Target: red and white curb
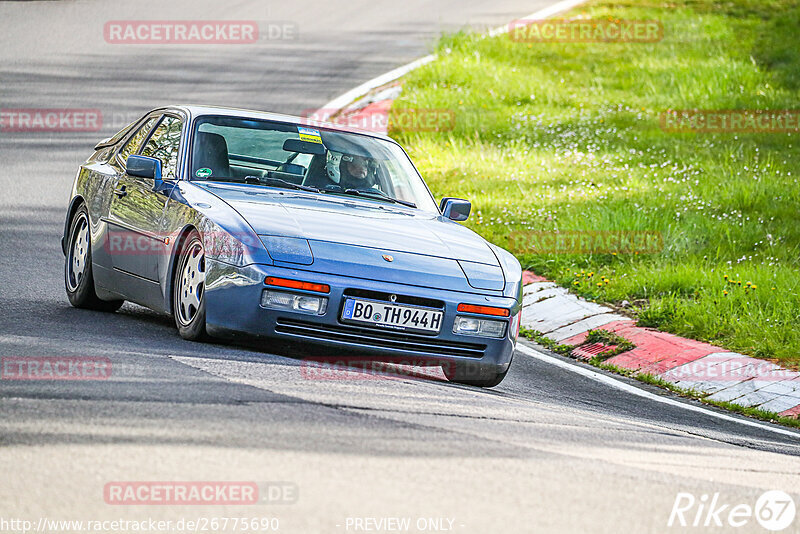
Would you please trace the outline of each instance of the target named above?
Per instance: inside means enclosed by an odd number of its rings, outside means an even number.
[[[610,331],[632,342],[636,348],[607,359],[605,363],[641,373],[647,373],[699,394],[706,394],[709,400],[730,402],[745,407],[754,407],[786,416],[800,415],[800,373],[790,371],[772,363],[729,351],[709,344],[646,328],[636,326],[634,321],[616,313],[612,309],[581,299],[554,283],[526,271],[523,298],[522,327],[534,330],[559,343],[576,346],[572,353],[576,357],[588,359],[610,348],[601,344],[585,344],[588,331],[595,329]]]

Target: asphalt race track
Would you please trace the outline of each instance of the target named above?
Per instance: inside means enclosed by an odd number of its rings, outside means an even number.
[[[358,84],[426,53],[441,30],[499,25],[549,4],[541,0],[329,1],[279,2],[273,0],[124,2],[112,1],[0,2],[0,108],[98,108],[104,116],[102,132],[0,132],[0,356],[94,356],[111,358],[114,373],[108,381],[0,381],[0,518],[92,520],[122,518],[270,517],[280,519],[280,533],[383,532],[365,519],[410,518],[412,526],[437,525],[458,532],[655,532],[699,530],[667,525],[678,492],[719,497],[721,503],[754,505],[764,490],[782,490],[800,496],[800,437],[716,417],[717,411],[696,412],[642,397],[519,352],[505,382],[490,391],[455,385],[437,379],[310,380],[299,358],[317,355],[305,347],[276,348],[268,346],[189,343],[178,338],[171,319],[127,303],[116,315],[72,309],[65,296],[60,241],[69,189],[78,166],[94,145],[150,108],[169,103],[202,103],[297,113],[319,106]],[[113,506],[104,502],[103,487],[111,481],[225,481],[283,484],[296,490],[296,498],[248,506]],[[284,28],[281,37],[247,45],[127,45],[106,43],[102,29],[108,20],[258,20],[261,28]],[[736,532],[763,531],[754,518]]]

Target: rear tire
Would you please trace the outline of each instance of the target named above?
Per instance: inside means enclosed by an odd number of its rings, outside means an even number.
[[[174,275],[173,285],[173,315],[179,333],[182,338],[193,341],[203,341],[209,338],[206,329],[205,269],[205,259],[202,239],[197,231],[192,231],[184,240],[179,252],[178,265]]]
[[[463,363],[459,362],[450,364],[442,364],[442,370],[449,381],[456,383],[484,388],[490,388],[498,385],[503,381],[507,374],[510,366],[504,371],[500,373],[479,364],[470,362]]]
[[[124,300],[103,301],[96,294],[93,278],[90,231],[88,212],[85,205],[81,205],[76,212],[71,222],[68,237],[65,262],[65,289],[71,305],[77,308],[111,312],[118,310],[123,304]]]

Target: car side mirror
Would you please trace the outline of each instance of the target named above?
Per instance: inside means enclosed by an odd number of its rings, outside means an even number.
[[[127,158],[126,165],[126,173],[131,176],[146,178],[154,180],[154,190],[159,189],[163,183],[162,176],[161,161],[156,158],[146,156],[132,155]]]
[[[443,216],[457,222],[466,221],[470,215],[471,209],[471,204],[469,201],[462,199],[447,197],[442,199],[440,206]]]

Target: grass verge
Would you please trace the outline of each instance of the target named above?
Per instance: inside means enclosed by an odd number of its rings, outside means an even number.
[[[653,231],[663,235],[663,248],[656,253],[543,254],[536,250],[514,250],[523,265],[587,298],[625,308],[642,324],[797,368],[800,364],[800,156],[798,133],[667,133],[659,127],[659,115],[669,109],[797,109],[800,101],[800,47],[793,45],[800,22],[800,0],[671,0],[643,0],[636,3],[592,1],[565,16],[658,20],[664,25],[664,40],[654,43],[520,43],[505,35],[489,38],[467,32],[443,37],[438,45],[439,59],[409,74],[395,109],[453,110],[455,127],[439,131],[390,131],[407,148],[437,196],[461,196],[473,201],[473,214],[467,225],[494,243],[510,248],[509,237],[516,232],[613,231]]]

